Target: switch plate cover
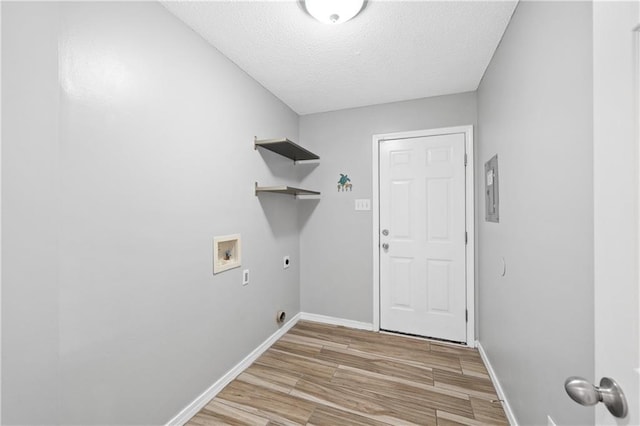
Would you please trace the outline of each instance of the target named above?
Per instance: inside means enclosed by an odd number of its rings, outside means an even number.
[[[371,206],[370,199],[356,199],[355,202],[355,210],[358,211],[369,211],[371,210]]]

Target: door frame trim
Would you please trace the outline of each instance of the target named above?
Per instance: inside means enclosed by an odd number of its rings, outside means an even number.
[[[475,347],[475,215],[475,194],[473,125],[461,126],[372,135],[372,228],[373,242],[372,247],[373,269],[373,331],[380,331],[380,253],[379,248],[380,244],[379,231],[379,177],[380,173],[379,152],[380,144],[387,140],[419,138],[423,137],[463,133],[465,137],[465,152],[467,156],[467,166],[465,172],[465,219],[468,238],[466,248],[466,305],[468,313],[466,345],[470,347]]]

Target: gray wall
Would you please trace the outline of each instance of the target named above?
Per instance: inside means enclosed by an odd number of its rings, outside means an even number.
[[[2,424],[45,424],[57,421],[58,393],[60,379],[58,365],[58,336],[59,332],[58,299],[58,233],[59,214],[57,203],[59,192],[57,180],[59,166],[57,159],[58,112],[57,39],[58,26],[56,5],[28,3],[18,4],[2,2],[2,285]]]
[[[372,136],[376,134],[475,124],[477,117],[475,92],[453,95],[301,116],[300,121],[300,139],[304,145],[321,156],[318,167],[306,166],[300,169],[306,187],[322,191],[322,202],[304,201],[299,210],[301,228],[300,247],[303,254],[301,266],[301,311],[370,323],[373,319],[372,268],[372,211],[354,211],[354,199],[372,198]],[[348,174],[353,185],[353,192],[337,192],[337,182],[341,173]]]
[[[592,380],[594,371],[593,276],[593,170],[592,15],[590,2],[520,2],[508,28],[478,90],[479,129],[478,148],[479,166],[495,154],[499,157],[500,191],[500,224],[479,221],[479,338],[521,424],[546,424],[546,415],[550,415],[558,424],[594,424],[594,410],[574,404],[565,394],[562,383],[570,375],[581,375]],[[506,259],[506,276],[501,277],[501,256]],[[483,166],[478,168],[478,182],[482,182]]]
[[[253,149],[253,136],[298,138],[298,116],[156,3],[74,3],[40,4],[2,2],[2,151],[3,258],[2,285],[2,424],[160,424],[166,422],[276,330],[275,310],[299,311],[299,252],[298,205],[291,197],[254,197],[253,181],[267,184],[296,182],[295,168],[289,160]],[[212,276],[212,237],[241,232],[243,240],[243,267]],[[245,268],[251,269],[251,284],[241,287],[241,272]],[[291,254],[293,266],[283,271],[281,257]]]

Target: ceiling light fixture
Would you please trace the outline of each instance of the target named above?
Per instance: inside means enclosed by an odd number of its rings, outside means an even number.
[[[365,0],[304,0],[304,5],[308,13],[320,22],[328,24],[341,24],[355,17],[364,7]]]

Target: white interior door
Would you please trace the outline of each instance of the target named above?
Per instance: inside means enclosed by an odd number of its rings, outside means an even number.
[[[456,133],[404,139],[386,140],[380,144],[379,162],[380,266],[380,329],[394,331],[466,343],[466,306],[465,133]]]
[[[595,424],[600,425],[640,425],[640,335],[639,322],[640,308],[638,274],[638,188],[638,138],[640,102],[640,38],[638,34],[640,19],[640,2],[593,2],[594,82],[594,267],[595,289],[595,373],[592,384],[598,385],[602,376],[616,380],[626,395],[628,414],[622,419],[614,417],[603,404],[597,404]]]

